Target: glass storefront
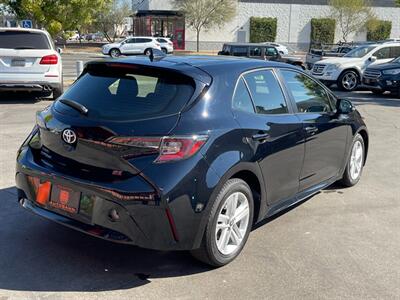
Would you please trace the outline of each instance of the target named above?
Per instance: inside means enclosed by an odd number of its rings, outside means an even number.
[[[172,11],[138,11],[136,15],[133,18],[133,34],[137,36],[144,36],[167,37],[171,39],[174,45],[174,49],[181,50],[185,49],[185,19],[183,15],[178,12]]]

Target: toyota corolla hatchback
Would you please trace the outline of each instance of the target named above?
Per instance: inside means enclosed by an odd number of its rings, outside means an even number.
[[[368,135],[366,127],[359,113],[348,100],[336,98],[326,87],[297,68],[285,64],[230,57],[171,57],[152,62],[146,57],[93,62],[87,64],[82,74],[74,84],[50,106],[37,114],[36,125],[18,152],[16,176],[19,202],[25,208],[41,216],[85,233],[112,241],[131,244],[158,250],[190,250],[195,257],[213,266],[222,266],[236,258],[243,248],[254,224],[304,199],[339,180],[346,186],[355,185],[359,180],[366,160],[368,148]]]

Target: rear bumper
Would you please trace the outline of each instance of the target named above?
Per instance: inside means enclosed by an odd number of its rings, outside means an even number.
[[[183,174],[174,176],[175,186],[169,191],[161,184],[156,185],[163,187],[157,192],[152,184],[145,179],[145,175],[137,175],[123,181],[110,183],[80,179],[56,171],[40,164],[34,157],[32,149],[24,144],[17,155],[16,178],[16,184],[18,191],[18,200],[23,207],[34,213],[58,223],[91,235],[112,241],[126,243],[146,248],[160,250],[189,250],[198,248],[201,241],[204,228],[204,220],[208,213],[206,209],[199,212],[193,202],[193,197],[200,186],[205,186],[204,182],[198,180],[199,187],[192,182],[184,183],[182,178],[187,179],[187,174]],[[36,195],[31,183],[29,177],[39,178],[43,182],[49,182],[53,185],[59,185],[81,193],[80,204],[78,213],[72,214],[36,202]],[[115,195],[120,193],[132,195],[151,192],[155,190],[155,197],[151,200],[128,200],[119,198]],[[81,211],[83,196],[90,197],[93,201],[92,209],[89,215],[86,211]],[[109,216],[113,209],[120,215],[117,221]],[[196,163],[204,168],[205,160]],[[208,199],[210,195],[200,196],[199,199]]]
[[[0,92],[23,92],[21,91],[30,92],[50,92],[55,89],[61,89],[61,83],[41,82],[30,83],[26,82],[1,82],[0,80]]]

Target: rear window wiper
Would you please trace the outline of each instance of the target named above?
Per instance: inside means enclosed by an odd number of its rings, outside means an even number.
[[[87,115],[88,111],[88,109],[83,105],[75,101],[66,99],[60,99],[59,101],[64,104],[71,107],[72,108],[76,109],[78,111],[82,114]]]

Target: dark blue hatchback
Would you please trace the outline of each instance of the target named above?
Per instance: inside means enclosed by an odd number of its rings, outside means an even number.
[[[229,263],[240,253],[254,224],[306,198],[338,180],[350,187],[360,180],[368,149],[368,135],[366,127],[359,113],[347,99],[338,99],[323,85],[299,69],[285,64],[229,57],[170,57],[152,61],[145,57],[92,62],[87,64],[81,76],[55,103],[37,114],[37,124],[18,152],[16,176],[19,199],[22,206],[48,219],[95,236],[113,241],[132,244],[148,248],[166,250],[191,250],[194,256],[211,265],[220,266]]]

